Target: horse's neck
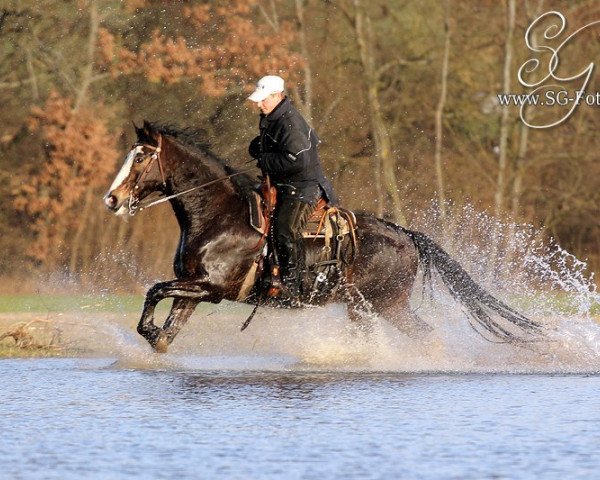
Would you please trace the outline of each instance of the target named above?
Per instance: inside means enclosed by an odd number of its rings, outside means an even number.
[[[224,180],[206,187],[200,188],[172,199],[171,203],[182,232],[188,232],[192,230],[200,232],[222,215],[240,208],[241,200],[229,180]],[[201,158],[170,140],[166,154],[171,160],[169,164],[169,185],[170,194],[176,194],[228,176],[225,169],[214,160],[208,157]]]

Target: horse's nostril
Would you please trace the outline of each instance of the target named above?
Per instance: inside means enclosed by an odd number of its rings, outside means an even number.
[[[105,205],[109,208],[115,208],[117,203],[117,198],[113,195],[107,195],[104,199]]]

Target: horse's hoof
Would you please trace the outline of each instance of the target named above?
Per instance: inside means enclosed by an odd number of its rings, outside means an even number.
[[[167,353],[168,348],[169,344],[167,338],[167,336],[163,333],[161,333],[156,340],[153,345],[154,350],[158,353]]]

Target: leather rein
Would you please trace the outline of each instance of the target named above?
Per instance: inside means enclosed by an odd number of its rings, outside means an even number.
[[[145,203],[133,195],[130,195],[128,208],[130,216],[133,216],[138,210],[141,211],[150,207],[170,200],[186,194],[209,186],[229,179],[236,176],[252,171],[255,167],[252,167],[202,184],[174,194],[156,199]],[[163,166],[161,161],[162,143],[162,136],[158,137],[158,145],[155,147],[151,145],[145,144],[143,146],[153,151],[150,155],[150,161],[136,181],[133,190],[139,190],[139,184],[146,176],[155,160],[158,165],[161,177],[163,187],[166,188],[166,179]]]

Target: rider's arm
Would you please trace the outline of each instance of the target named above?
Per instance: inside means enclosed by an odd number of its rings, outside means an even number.
[[[292,119],[288,119],[284,124],[277,139],[275,139],[275,147],[270,151],[262,153],[260,161],[261,166],[265,171],[280,174],[292,174],[300,172],[308,165],[309,160],[309,151],[312,145],[310,128]]]

